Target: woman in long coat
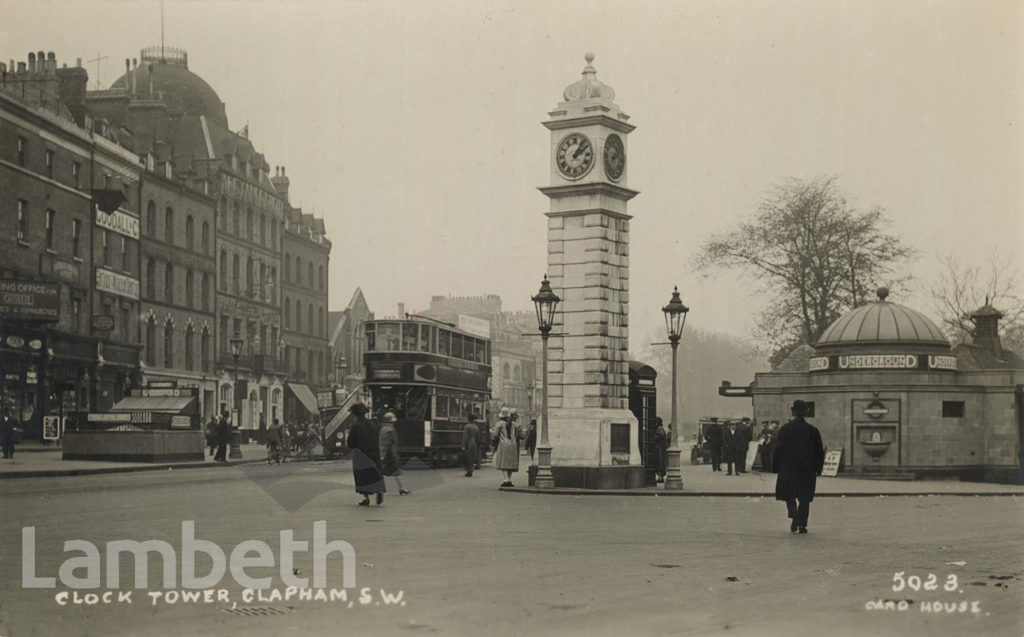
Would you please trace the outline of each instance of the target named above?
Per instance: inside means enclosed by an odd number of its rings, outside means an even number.
[[[517,472],[519,467],[519,439],[518,432],[514,426],[507,408],[502,408],[499,414],[499,421],[496,426],[496,430],[493,435],[496,442],[496,448],[493,460],[496,468],[504,472],[505,480],[500,486],[507,487],[515,486],[511,483],[512,473]]]
[[[657,478],[657,483],[663,483],[665,479],[667,460],[666,456],[669,443],[666,430],[660,417],[655,417],[656,427],[653,438],[650,453],[652,455],[654,468]]]
[[[394,426],[397,419],[391,411],[384,414],[379,436],[379,446],[381,455],[382,471],[385,476],[393,477],[398,485],[400,495],[405,495],[411,493],[403,487],[399,477],[403,471],[399,468],[400,462],[398,448],[397,433]]]
[[[376,494],[376,502],[379,506],[383,501],[383,495],[386,491],[381,464],[378,427],[365,418],[368,408],[363,403],[356,403],[349,409],[357,418],[348,432],[347,445],[352,451],[352,465],[356,492],[364,496],[359,506],[370,506],[369,494]]]

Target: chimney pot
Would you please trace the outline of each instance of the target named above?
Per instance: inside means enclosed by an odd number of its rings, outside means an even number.
[[[31,52],[28,55],[28,68],[29,72],[35,72],[36,62],[35,54]]]
[[[26,63],[24,62],[19,62],[17,63],[18,69],[18,73],[25,73],[26,71]]]
[[[82,66],[82,61],[80,57],[79,57],[77,58],[76,59],[76,68],[81,68]]]

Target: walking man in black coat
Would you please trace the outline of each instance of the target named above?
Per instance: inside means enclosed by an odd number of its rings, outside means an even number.
[[[467,422],[463,430],[462,449],[464,467],[466,472],[464,477],[472,477],[474,468],[478,467],[479,459],[479,445],[480,431],[479,427],[476,423],[476,415],[471,413],[467,417]]]
[[[824,461],[824,450],[819,430],[805,420],[808,409],[808,404],[801,400],[795,400],[791,408],[793,419],[782,427],[778,433],[773,464],[778,472],[776,486],[776,499],[786,502],[788,515],[792,520],[790,528],[791,532],[807,533],[807,527],[810,503],[814,497],[816,485],[816,476],[822,472]]]
[[[0,448],[2,446],[3,458],[8,459],[13,459],[15,448],[15,442],[16,430],[19,424],[13,417],[9,408],[4,408],[2,417],[0,415]]]
[[[215,462],[227,462],[227,449],[231,436],[231,428],[229,412],[225,409],[217,423],[216,432],[216,438],[217,448],[214,458]]]

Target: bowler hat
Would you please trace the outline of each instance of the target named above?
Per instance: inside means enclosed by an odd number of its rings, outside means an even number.
[[[805,401],[799,400],[795,400],[792,404],[791,408],[794,414],[799,415],[806,415],[809,409],[809,405]]]

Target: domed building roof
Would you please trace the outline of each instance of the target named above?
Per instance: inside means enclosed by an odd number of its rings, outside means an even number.
[[[111,85],[111,89],[123,89],[133,96],[142,97],[152,92],[156,100],[160,94],[170,111],[177,111],[193,115],[204,115],[210,121],[228,127],[224,104],[210,85],[200,77],[187,69],[187,52],[169,47],[149,47],[142,50],[140,62],[138,66],[122,76]]]
[[[817,342],[815,348],[837,346],[867,346],[881,344],[901,344],[939,346],[948,349],[950,344],[938,327],[929,319],[919,312],[901,305],[886,301],[888,290],[881,287],[878,291],[878,300],[851,310],[828,327]]]

